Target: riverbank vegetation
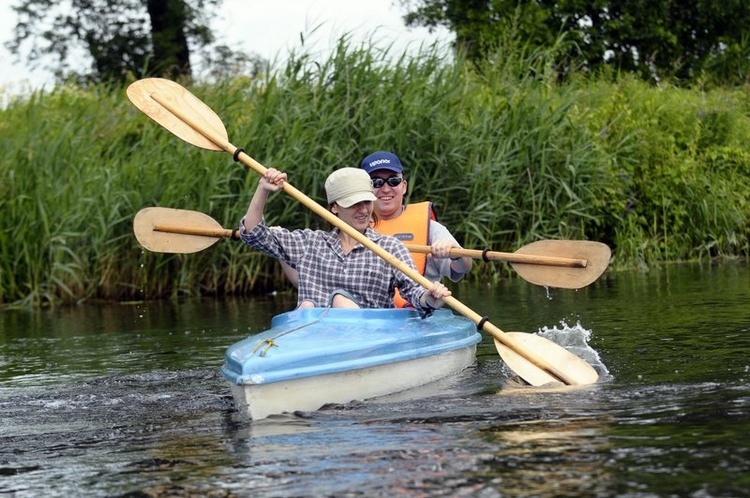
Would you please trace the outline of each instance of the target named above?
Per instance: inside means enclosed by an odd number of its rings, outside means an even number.
[[[426,48],[419,56],[397,57],[385,50],[350,46],[343,38],[336,51],[320,63],[301,53],[256,79],[242,77],[186,86],[222,118],[231,141],[263,165],[288,171],[292,185],[324,204],[323,180],[335,167],[357,166],[364,155],[379,149],[397,152],[406,167],[410,200],[433,200],[441,220],[466,247],[511,251],[537,239],[585,239],[606,242],[613,250],[612,269],[647,266],[663,262],[748,256],[750,217],[750,95],[747,88],[677,88],[665,82],[655,86],[626,75],[559,74],[554,49],[529,52],[508,45],[480,68],[445,57],[438,47]],[[136,109],[125,96],[125,87],[60,87],[16,100],[0,112],[0,207],[0,304],[32,306],[96,299],[131,300],[200,294],[250,294],[288,288],[275,261],[229,239],[193,255],[152,254],[140,248],[132,233],[133,216],[143,207],[160,206],[202,211],[229,228],[238,225],[257,182],[257,175],[233,162],[229,154],[204,151],[182,142]],[[291,198],[279,193],[267,208],[268,222],[290,227],[321,226],[321,222]],[[488,280],[512,274],[503,264],[477,264],[469,279]]]

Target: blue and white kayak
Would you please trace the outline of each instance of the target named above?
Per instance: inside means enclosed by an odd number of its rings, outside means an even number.
[[[347,309],[313,308],[296,310],[275,316],[270,329],[234,344],[227,349],[222,374],[231,383],[233,396],[238,409],[246,416],[254,420],[285,412],[314,411],[329,403],[343,403],[396,393],[454,375],[474,363],[477,343],[482,339],[474,323],[447,310],[440,310],[423,320],[416,311],[404,309]]]

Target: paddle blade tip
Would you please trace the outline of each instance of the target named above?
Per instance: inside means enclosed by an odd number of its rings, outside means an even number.
[[[218,223],[207,215],[194,211],[155,207],[148,207],[140,210],[135,216],[133,222],[133,231],[137,241],[146,250],[157,253],[180,254],[192,254],[203,250],[215,244],[221,237],[217,237],[166,232],[154,230],[157,225],[166,224],[182,224],[189,227],[199,226],[222,229]]]
[[[571,385],[586,385],[595,384],[599,378],[597,371],[588,363],[561,346],[550,340],[534,334],[519,332],[509,332],[505,334],[510,337],[514,342],[535,353],[539,358],[543,358],[559,372],[565,376],[566,384]],[[499,354],[508,367],[520,377],[529,384],[536,387],[558,384],[562,381],[546,370],[538,366],[495,338],[494,342]]]
[[[195,146],[212,151],[225,151],[224,145],[228,143],[227,132],[223,123],[213,110],[178,83],[164,78],[144,78],[131,83],[126,90],[127,97],[135,106],[150,118],[179,138]]]
[[[588,286],[599,278],[608,267],[611,259],[611,250],[608,245],[600,242],[580,240],[540,240],[529,244],[521,248],[514,253],[542,257],[548,256],[562,258],[582,260],[586,261],[586,267],[573,267],[515,262],[510,264],[522,278],[536,285],[554,288],[559,288],[575,290]]]

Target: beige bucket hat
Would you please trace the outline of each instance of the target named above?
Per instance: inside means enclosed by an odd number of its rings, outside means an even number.
[[[327,200],[329,204],[336,203],[342,207],[347,208],[357,203],[364,201],[376,201],[377,199],[374,194],[371,180],[368,174],[362,169],[356,168],[346,167],[335,171],[329,175],[325,182],[325,188],[327,196]]]

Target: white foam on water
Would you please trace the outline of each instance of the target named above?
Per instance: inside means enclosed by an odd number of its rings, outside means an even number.
[[[580,321],[571,326],[565,320],[561,320],[558,326],[547,327],[546,325],[539,329],[537,334],[548,339],[563,347],[586,361],[594,367],[601,376],[609,376],[609,371],[603,363],[597,351],[589,345],[588,341],[592,338],[593,331],[582,326]]]

